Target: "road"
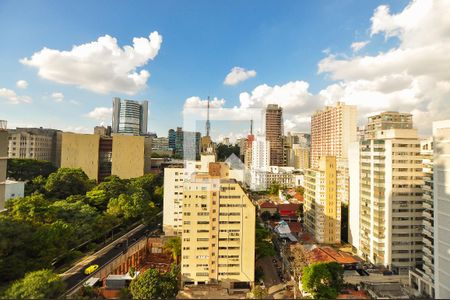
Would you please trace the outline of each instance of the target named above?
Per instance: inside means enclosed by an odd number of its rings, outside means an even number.
[[[123,251],[127,249],[127,238],[128,240],[128,247],[134,244],[147,235],[146,232],[153,232],[159,229],[157,224],[162,221],[157,217],[154,222],[148,226],[140,225],[123,236],[103,248],[94,254],[85,258],[72,268],[63,274],[61,276],[66,284],[66,293],[70,293],[73,289],[89,278],[96,274],[86,275],[84,274],[84,270],[90,265],[97,264],[100,268],[114,258],[120,255]],[[115,247],[119,242],[122,243],[121,247]],[[160,212],[157,216],[161,216]]]

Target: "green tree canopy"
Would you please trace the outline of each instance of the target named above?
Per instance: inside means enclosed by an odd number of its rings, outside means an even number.
[[[256,257],[257,259],[269,256],[273,256],[276,255],[276,252],[273,245],[271,241],[271,234],[269,230],[261,226],[260,226],[258,222],[256,222],[255,235],[255,247]]]
[[[130,195],[126,194],[119,195],[119,197],[111,199],[108,204],[107,212],[111,215],[119,218],[123,218],[126,220],[133,220],[139,218],[145,219],[153,215],[154,210],[155,206],[151,200],[148,194],[145,190],[140,189]]]
[[[10,200],[6,203],[6,207],[10,216],[18,220],[30,221],[34,223],[41,223],[45,221],[45,216],[47,212],[50,202],[45,199],[44,195],[40,194],[33,194],[33,195],[22,197],[24,198],[15,198]]]
[[[311,293],[314,298],[323,299],[335,299],[342,288],[343,284],[343,268],[338,264],[334,262],[329,263],[317,263],[304,267],[301,280],[303,288],[308,292]]]
[[[76,169],[66,168],[61,168],[49,176],[45,185],[45,188],[49,195],[50,196],[57,199],[64,199],[72,195],[84,195],[92,187],[92,183],[84,172],[80,168]]]
[[[24,278],[15,282],[6,290],[5,294],[5,298],[12,299],[53,299],[59,297],[63,293],[65,288],[65,284],[57,274],[55,274],[50,270],[45,269],[41,270],[32,272],[26,274]]]
[[[267,289],[262,287],[259,285],[255,285],[251,292],[253,297],[253,299],[267,299],[268,297],[268,293]]]
[[[10,158],[7,162],[7,176],[16,180],[23,181],[30,181],[39,176],[47,177],[58,169],[50,162],[31,159],[16,159]]]
[[[175,298],[178,291],[178,284],[176,279],[176,275],[171,272],[161,274],[158,270],[154,269],[149,269],[132,281],[130,287],[130,291],[134,299],[170,299]]]
[[[267,221],[270,219],[271,215],[271,213],[269,211],[265,211],[261,213],[261,219],[266,222]]]
[[[180,237],[170,237],[165,241],[164,248],[167,252],[171,253],[175,262],[178,262],[178,258],[180,257],[181,253],[181,241]]]
[[[235,154],[238,158],[240,155],[240,149],[238,145],[229,145],[221,144],[221,143],[217,145],[216,154],[217,152],[217,157],[218,161],[225,161],[230,155]]]

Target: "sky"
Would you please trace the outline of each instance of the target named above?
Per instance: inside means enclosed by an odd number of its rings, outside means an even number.
[[[450,0],[401,0],[243,1],[42,1],[0,0],[0,119],[8,119],[8,127],[25,126],[39,126],[77,132],[92,132],[95,125],[111,123],[112,97],[150,101],[148,130],[166,137],[168,129],[187,125],[188,115],[194,109],[197,120],[203,120],[207,96],[211,97],[213,138],[239,137],[248,132],[250,118],[270,102],[284,107],[284,131],[309,131],[310,116],[316,110],[339,101],[358,106],[358,125],[364,125],[368,116],[387,110],[412,112],[416,126],[422,135],[430,134],[432,121],[450,118]],[[196,122],[197,130],[204,130],[200,122]]]

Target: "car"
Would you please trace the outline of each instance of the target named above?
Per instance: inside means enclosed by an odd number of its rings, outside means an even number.
[[[93,265],[91,265],[85,269],[84,273],[85,275],[89,275],[96,271],[98,269],[99,265],[95,264]]]

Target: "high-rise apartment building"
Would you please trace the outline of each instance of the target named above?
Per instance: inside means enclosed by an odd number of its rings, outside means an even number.
[[[173,151],[175,151],[176,132],[174,131],[176,130],[170,129],[168,132],[168,138],[169,148]]]
[[[283,112],[282,108],[275,104],[269,104],[266,109],[265,118],[265,132],[266,138],[270,143],[270,165],[277,166],[284,166],[285,164],[284,156],[283,137]]]
[[[410,286],[414,288],[424,295],[430,298],[434,298],[434,236],[433,232],[434,224],[433,186],[433,139],[431,138],[420,141],[420,152],[422,157],[423,165],[424,180],[422,189],[423,191],[423,232],[423,246],[422,250],[423,254],[423,265],[409,271]]]
[[[7,121],[3,120],[0,120],[0,211],[3,210],[5,202],[5,198],[6,178],[7,170],[8,148],[8,140]]]
[[[10,158],[24,158],[48,161],[52,162],[55,166],[59,166],[60,146],[58,139],[60,139],[60,131],[58,130],[41,128],[17,128],[8,130],[9,135],[8,156]]]
[[[291,162],[290,166],[294,167],[296,169],[306,169],[310,168],[310,148],[301,144],[293,144],[292,146],[291,153],[290,158],[291,156]]]
[[[355,105],[347,105],[342,102],[337,102],[336,106],[327,106],[323,110],[315,112],[311,118],[311,163],[312,167],[316,167],[321,156],[334,156],[338,159],[347,159],[348,146],[351,142],[355,142],[357,139],[356,135],[357,131],[357,110]]]
[[[405,129],[405,127],[412,127],[412,119],[406,119],[407,124],[398,124],[398,128],[382,129],[384,125],[362,139],[360,143],[359,160],[360,160],[359,171],[360,188],[359,193],[359,254],[372,263],[385,266],[396,272],[404,274],[411,268],[422,264],[422,221],[423,206],[422,191],[423,179],[422,160],[420,154],[420,145],[416,129]],[[379,116],[369,117],[368,129],[379,120]],[[400,113],[389,112],[393,118]]]
[[[378,115],[370,117],[370,121],[365,130],[365,134],[367,137],[374,138],[376,132],[389,129],[412,129],[412,116],[410,113],[388,112],[383,112]]]
[[[227,288],[231,291],[235,289],[250,288],[254,282],[255,258],[255,225],[256,211],[252,202],[237,181],[225,177],[226,170],[222,170],[223,167],[227,168],[227,164],[212,163],[208,174],[194,174],[185,183],[183,205],[183,223],[181,273],[181,280],[183,285],[216,283]]]
[[[106,177],[112,175],[116,175],[122,178],[132,178],[142,176],[150,171],[151,165],[151,138],[138,136],[116,135],[109,137],[101,136],[97,134],[85,134],[63,133],[62,138],[61,161],[61,167],[80,168],[86,173],[89,178],[97,181],[101,181]]]
[[[434,146],[433,167],[434,226],[434,261],[435,297],[439,299],[450,299],[450,120],[433,122],[433,142]]]
[[[144,101],[140,102],[132,100],[122,100],[118,97],[113,97],[112,133],[118,133],[132,135],[143,135],[147,134],[148,112],[148,101]]]
[[[201,132],[193,132],[183,131],[182,127],[177,127],[175,134],[175,145],[174,154],[178,156],[187,160],[195,160],[199,159],[200,155],[200,151],[201,145],[200,146],[201,138]]]
[[[305,174],[305,205],[304,209],[305,217],[304,222],[306,230],[310,232],[318,243],[331,244],[339,244],[341,240],[341,200],[338,193],[338,181],[339,173],[337,166],[336,158],[331,156],[324,156],[320,158],[318,168],[312,169],[308,169]]]

